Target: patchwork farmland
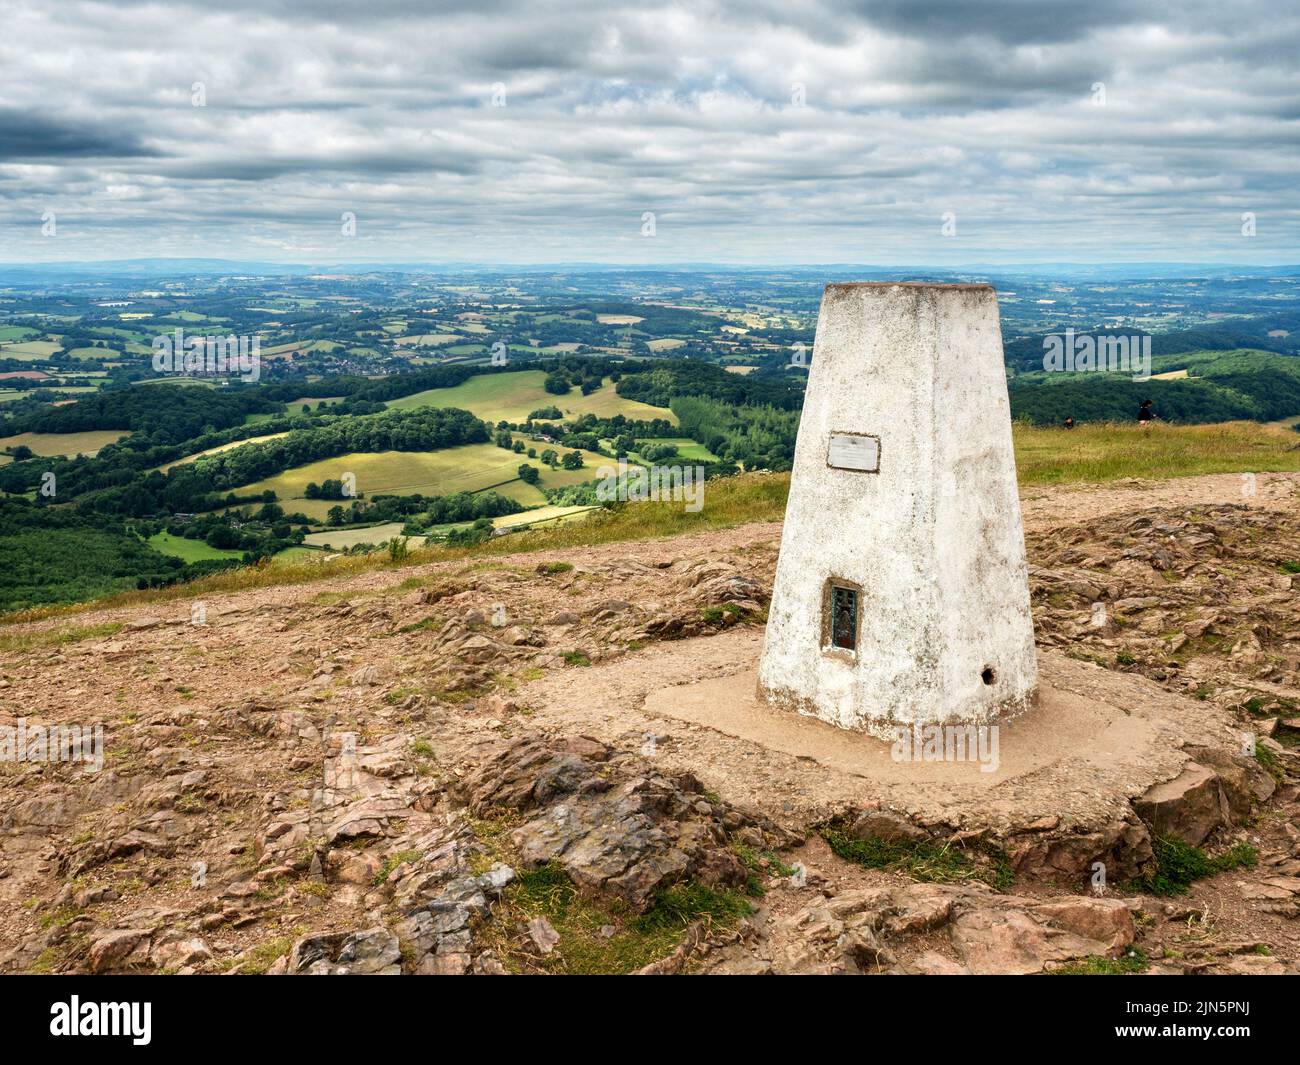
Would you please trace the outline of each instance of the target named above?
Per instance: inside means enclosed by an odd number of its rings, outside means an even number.
[[[338,500],[314,500],[304,497],[307,484],[342,479],[345,474],[354,474],[357,491],[367,497],[379,495],[413,495],[436,496],[492,489],[529,506],[546,504],[546,498],[540,488],[520,481],[517,468],[526,462],[538,468],[542,488],[562,488],[596,478],[596,468],[611,461],[595,452],[582,452],[585,468],[577,470],[551,469],[540,462],[490,444],[474,444],[428,452],[405,452],[351,453],[297,467],[239,488],[235,494],[245,496],[273,490],[286,511],[302,513],[322,521]]]

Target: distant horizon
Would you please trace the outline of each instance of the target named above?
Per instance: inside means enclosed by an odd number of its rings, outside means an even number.
[[[1019,269],[1083,269],[1096,271],[1146,269],[1186,269],[1300,271],[1300,261],[1253,262],[1208,259],[1166,260],[1156,259],[1062,260],[1058,259],[957,262],[953,263],[906,261],[891,263],[843,260],[786,262],[767,261],[680,260],[663,262],[648,260],[422,260],[391,258],[359,259],[295,259],[175,256],[133,256],[93,258],[13,260],[0,261],[0,271],[89,267],[187,266],[217,268],[274,267],[280,270],[354,270],[369,269],[450,271],[460,269],[505,271],[514,270],[589,270],[688,271],[705,270],[768,271],[833,269],[858,269],[874,271],[911,271],[956,272]]]

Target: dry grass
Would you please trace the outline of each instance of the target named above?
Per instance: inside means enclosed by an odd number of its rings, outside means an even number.
[[[1158,423],[1146,430],[1132,424],[1092,423],[1067,430],[1016,424],[1014,434],[1019,481],[1022,486],[1074,483],[1103,483],[1124,478],[1158,479],[1219,473],[1300,471],[1300,434],[1285,428],[1248,422],[1231,422],[1198,426],[1177,426]]]

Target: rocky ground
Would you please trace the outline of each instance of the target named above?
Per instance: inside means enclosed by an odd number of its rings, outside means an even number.
[[[698,729],[652,728],[595,685],[581,715],[530,700],[558,679],[579,692],[597,664],[675,680],[674,656],[760,629],[781,530],[766,524],[668,540],[421,566],[208,599],[197,625],[189,600],[104,610],[12,629],[0,663],[0,724],[104,723],[105,766],[0,763],[0,967],[11,972],[499,973],[504,972],[1042,972],[1047,970],[1280,973],[1300,970],[1300,478],[1263,474],[1246,494],[1235,476],[1030,493],[1024,502],[1035,611],[1042,646],[1140,679],[1218,707],[1254,739],[1254,751],[1199,748],[1161,792],[1135,798],[1119,839],[1073,838],[1072,861],[1045,875],[1044,853],[1020,841],[1055,829],[1050,817],[1005,840],[939,830],[870,807],[829,813],[790,797],[816,791],[823,768],[808,758],[786,770],[789,791],[734,788],[715,760],[764,757]],[[1198,865],[1202,875],[1177,895],[1156,874]],[[1092,858],[1111,863],[1104,894],[1088,881]]]

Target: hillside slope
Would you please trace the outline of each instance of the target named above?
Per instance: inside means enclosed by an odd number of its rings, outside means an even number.
[[[756,648],[780,538],[779,523],[752,524],[654,540],[456,559],[295,584],[113,607],[0,629],[0,725],[104,723],[104,769],[34,762],[0,764],[0,965],[6,971],[423,971],[1036,971],[1063,963],[1179,971],[1295,971],[1300,958],[1300,819],[1295,749],[1300,701],[1300,474],[1261,474],[1245,497],[1237,474],[1024,493],[1038,641],[1057,672],[1073,670],[1152,700],[1189,695],[1263,738],[1258,764],[1221,769],[1266,804],[1208,834],[1202,847],[1224,867],[1169,902],[1134,884],[1098,899],[1013,839],[943,838],[937,826],[897,823],[869,802],[851,807],[890,848],[864,866],[834,830],[833,768],[646,711],[628,692],[669,686],[736,662]],[[998,928],[1053,929],[1010,944]],[[1068,824],[1033,829],[1065,839]]]

